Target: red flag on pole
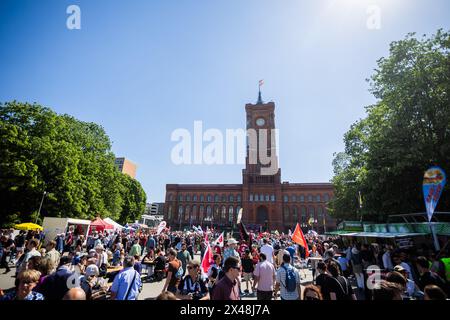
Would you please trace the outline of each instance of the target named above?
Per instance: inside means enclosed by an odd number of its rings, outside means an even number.
[[[201,264],[201,270],[203,274],[207,274],[212,263],[213,259],[213,255],[212,250],[209,244],[209,242],[207,242],[207,247],[204,254]]]
[[[298,222],[297,224],[294,232],[292,235],[292,240],[296,243],[300,245],[305,248],[305,256],[306,258],[309,257],[309,253],[308,246],[302,231],[300,228]]]
[[[215,243],[217,246],[222,247],[224,246],[224,232],[222,232],[220,236],[218,238]]]

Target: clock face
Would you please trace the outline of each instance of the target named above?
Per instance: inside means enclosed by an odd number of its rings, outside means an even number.
[[[259,118],[256,120],[256,124],[259,126],[263,126],[265,123],[265,122],[264,118]]]

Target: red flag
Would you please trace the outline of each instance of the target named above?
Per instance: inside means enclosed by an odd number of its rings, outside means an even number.
[[[298,222],[297,224],[294,232],[292,235],[292,240],[296,243],[300,245],[305,248],[305,256],[306,258],[309,257],[309,253],[308,246],[302,231],[300,228]]]
[[[213,253],[211,248],[208,242],[207,243],[207,247],[204,254],[201,264],[201,270],[203,274],[207,274],[211,265],[213,261]]]
[[[224,246],[224,232],[222,232],[220,236],[218,238],[215,243],[216,243],[217,246],[222,247]]]

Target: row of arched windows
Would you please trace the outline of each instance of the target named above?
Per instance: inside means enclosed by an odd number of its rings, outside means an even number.
[[[311,224],[313,223],[318,225],[322,225],[326,224],[326,215],[327,209],[321,206],[315,207],[311,206],[307,207],[302,205],[299,209],[296,205],[291,207],[287,206],[283,210],[283,219],[285,223],[292,223]]]
[[[241,202],[241,195],[239,194],[230,194],[228,195],[222,194],[223,195],[215,194],[214,195],[210,194],[205,195],[203,194],[199,195],[195,194],[179,194],[177,200],[180,202],[232,202],[230,203],[237,202]],[[174,201],[175,199],[174,195],[169,193],[168,197],[168,201]]]
[[[274,194],[273,194],[269,196],[269,194],[250,194],[249,197],[249,201],[251,202],[255,201],[256,202],[275,202],[276,200],[276,198]]]
[[[212,222],[233,223],[241,207],[239,206],[222,206],[214,205],[216,206],[206,205],[208,206],[200,205],[184,205],[179,205],[175,214],[173,205],[169,205],[167,218],[169,221],[173,219],[180,222],[191,223],[199,223],[204,222],[208,223]]]
[[[330,201],[330,195],[326,193],[322,195],[318,194],[314,195],[310,194],[306,195],[300,194],[302,195],[284,195],[283,197],[283,201],[286,202],[326,202]]]

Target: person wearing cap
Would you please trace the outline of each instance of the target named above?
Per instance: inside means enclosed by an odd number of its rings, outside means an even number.
[[[108,257],[102,244],[95,246],[95,249],[98,257],[97,260],[97,266],[99,267],[100,273],[102,276],[106,274],[107,269],[108,265]]]
[[[229,238],[227,242],[228,247],[224,250],[224,255],[223,260],[225,261],[230,257],[236,257],[239,261],[240,264],[240,256],[236,249],[237,245],[237,241],[233,238]]]
[[[407,281],[406,286],[406,293],[407,293],[409,297],[420,298],[420,300],[423,296],[423,293],[419,288],[414,281],[408,278],[408,270],[407,270],[401,265],[397,265],[394,267],[394,271],[399,273],[403,276],[404,276]]]
[[[97,278],[99,275],[99,270],[97,266],[95,265],[91,265],[87,266],[85,271],[85,275],[80,278],[80,286],[84,291],[86,295],[86,299],[89,300],[91,299],[93,288],[97,283]]]

